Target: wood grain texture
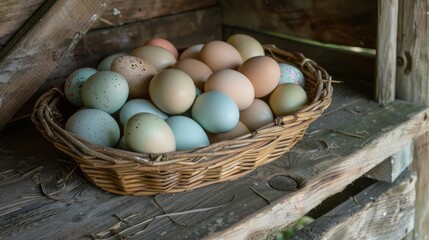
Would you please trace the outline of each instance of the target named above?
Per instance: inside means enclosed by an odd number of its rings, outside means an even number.
[[[323,42],[352,46],[357,46],[369,48],[375,48],[376,44],[377,16],[377,2],[369,0],[360,1],[328,0],[291,0],[287,1],[275,0],[266,1],[258,0],[237,0],[233,1],[221,0],[224,24],[232,26],[246,28],[256,30],[262,30],[306,38]]]
[[[394,183],[389,183],[377,182],[338,206],[313,222],[294,235],[290,240],[330,239],[335,240],[350,239],[401,239],[411,232],[414,226],[414,209],[416,176],[409,171],[405,171]]]
[[[381,104],[386,104],[394,101],[395,97],[396,68],[397,34],[398,10],[398,0],[378,0],[378,26],[377,37],[376,78],[376,99]]]
[[[217,4],[217,0],[201,0],[197,1],[191,0],[151,0],[147,1],[135,0],[114,0],[112,3],[101,16],[99,21],[94,24],[93,29],[103,27],[119,26],[124,24],[151,19],[152,18],[180,13],[201,8],[212,7]]]
[[[326,198],[342,190],[349,184],[399,149],[403,148],[411,138],[429,129],[429,121],[423,119],[428,112],[426,108],[399,101],[385,107],[339,85],[335,85],[333,103],[323,116],[311,125],[306,136],[288,153],[278,160],[259,168],[250,174],[235,181],[217,184],[187,192],[175,194],[161,194],[154,197],[139,197],[121,196],[105,193],[88,183],[73,163],[64,162],[68,158],[54,149],[48,142],[44,141],[32,125],[18,122],[5,128],[0,134],[0,234],[3,238],[27,239],[76,239],[89,238],[96,235],[103,238],[129,237],[134,235],[134,239],[259,239],[280,230],[321,203]],[[288,176],[296,181],[285,191],[272,188],[269,181],[277,176]],[[165,212],[174,214],[166,217]]]
[[[429,14],[429,1],[425,0],[408,1],[400,0],[399,20],[398,31],[398,49],[399,65],[397,68],[397,92],[398,98],[417,103],[429,105],[429,81],[428,77],[429,61]],[[428,159],[429,153],[429,136],[426,134],[416,139],[414,144],[415,148],[414,155],[413,168],[417,173],[418,179],[416,185],[416,213],[414,239],[429,239],[429,189],[428,185],[429,181],[429,163]]]
[[[19,29],[37,10],[46,0],[30,0],[32,1],[24,0],[4,0],[0,2],[0,46],[4,46],[7,42]]]
[[[34,27],[14,46],[6,57],[1,61],[0,66],[1,71],[0,76],[0,110],[2,113],[0,116],[0,127],[4,125],[36,90],[42,84],[61,58],[74,47],[77,42],[90,27],[98,18],[105,8],[110,2],[110,0],[99,0],[95,1],[85,0],[79,1],[56,1],[52,7],[38,21],[34,22]]]
[[[409,167],[412,162],[413,158],[413,145],[410,141],[404,149],[396,153],[388,158],[365,174],[366,177],[381,181],[392,183],[407,167]]]

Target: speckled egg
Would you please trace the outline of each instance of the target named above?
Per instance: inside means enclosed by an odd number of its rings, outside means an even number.
[[[64,93],[67,100],[74,105],[79,107],[83,105],[81,98],[81,89],[83,85],[84,82],[91,76],[95,73],[97,72],[97,70],[92,68],[81,68],[76,70],[66,79],[64,87]]]
[[[120,74],[127,80],[129,87],[129,99],[142,98],[149,98],[149,84],[152,77],[157,74],[157,70],[149,63],[138,57],[132,56],[122,56],[115,58],[111,65],[111,70]]]
[[[67,121],[65,127],[66,130],[75,134],[83,138],[92,143],[101,145],[106,146],[112,147],[116,145],[120,137],[120,130],[118,125],[114,118],[106,112],[96,109],[82,109],[73,114]]]
[[[279,84],[288,83],[294,83],[299,85],[304,88],[305,86],[305,78],[303,73],[296,67],[290,64],[284,63],[279,63],[280,70],[281,72]]]
[[[116,57],[122,56],[126,56],[128,54],[124,53],[115,53],[117,54],[113,54],[109,56],[108,56],[102,60],[100,62],[97,67],[97,70],[102,71],[109,71],[111,67],[111,64]]]
[[[138,113],[145,112],[154,114],[164,120],[168,118],[167,114],[166,114],[157,108],[153,103],[148,100],[142,99],[132,99],[134,100],[130,100],[124,104],[119,113],[120,121],[124,127],[129,118]]]
[[[138,113],[131,117],[126,123],[124,132],[125,140],[129,148],[133,151],[143,153],[162,153],[171,152],[176,150],[175,138],[172,130],[166,122],[157,116],[153,114],[149,113]]]
[[[82,101],[85,107],[94,108],[102,110],[110,114],[116,112],[123,106],[126,101],[128,97],[129,89],[128,84],[126,80],[123,76],[118,73],[111,71],[99,71],[91,76],[82,86]]]
[[[190,118],[183,116],[173,116],[166,120],[167,124],[171,127],[175,137],[176,146],[176,150],[189,150],[206,146],[210,144],[208,137],[204,130],[197,122]]]

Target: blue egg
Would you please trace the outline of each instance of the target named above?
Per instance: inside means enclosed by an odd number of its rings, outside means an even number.
[[[239,119],[239,110],[237,105],[234,100],[225,94],[221,92],[215,91],[212,91],[203,93],[197,97],[192,108],[192,118],[198,122],[206,131],[213,133],[224,133],[230,131],[235,128],[238,123]]]
[[[75,134],[83,138],[92,143],[100,145],[112,147],[116,145],[119,140],[120,136],[120,131],[119,127],[117,123],[113,117],[107,113],[101,110],[95,109],[82,109],[73,114],[67,121],[65,128],[66,130]]]
[[[296,67],[290,64],[284,63],[279,63],[281,74],[280,78],[279,85],[285,83],[293,83],[298,85],[304,88],[305,86],[305,78],[303,73]]]
[[[175,137],[176,145],[176,150],[189,150],[206,146],[210,144],[207,134],[204,130],[197,122],[190,118],[183,116],[173,116],[166,120],[167,123],[173,131]]]
[[[100,62],[97,67],[98,70],[101,71],[110,71],[111,69],[111,65],[115,58],[119,57],[120,56],[125,56],[128,54],[122,53],[115,53],[117,54],[113,54],[106,57],[102,60]]]
[[[147,112],[147,113],[151,113],[158,116],[159,117],[164,120],[168,118],[167,114],[158,109],[154,104],[147,100],[143,99],[132,99],[134,100],[130,100],[124,104],[119,113],[120,121],[123,126],[125,126],[129,118],[138,113]]]
[[[80,68],[71,73],[67,79],[66,79],[64,87],[64,93],[67,100],[72,104],[79,107],[83,105],[81,97],[81,89],[83,85],[84,82],[91,76],[97,72],[97,70],[92,68]]]

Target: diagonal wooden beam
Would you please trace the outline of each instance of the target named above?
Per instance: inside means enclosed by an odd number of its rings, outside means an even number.
[[[0,128],[4,126],[13,116],[16,112],[31,96],[45,80],[48,75],[57,65],[60,59],[70,51],[96,21],[111,2],[113,0],[78,0],[74,1],[62,0],[48,0],[10,41],[0,52],[0,69],[2,69],[0,76]]]

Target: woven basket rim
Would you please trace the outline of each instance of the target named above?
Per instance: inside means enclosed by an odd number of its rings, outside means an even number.
[[[90,159],[98,159],[92,164],[96,164],[101,159],[107,163],[114,164],[119,164],[123,162],[129,163],[129,161],[149,166],[184,165],[193,165],[206,161],[207,156],[214,156],[228,154],[224,151],[238,152],[243,151],[239,147],[231,148],[227,146],[235,146],[246,143],[261,141],[260,135],[268,139],[271,132],[271,138],[276,138],[275,131],[281,131],[284,127],[289,125],[298,119],[307,117],[313,121],[319,117],[330,104],[333,90],[332,85],[332,78],[325,69],[320,66],[314,61],[297,52],[292,53],[278,48],[274,45],[268,44],[263,46],[267,54],[278,62],[291,63],[299,68],[304,74],[306,78],[315,78],[316,82],[315,91],[312,96],[311,101],[307,106],[293,114],[282,117],[276,117],[274,121],[248,134],[233,139],[220,141],[198,149],[157,154],[139,153],[93,144],[65,130],[61,127],[51,118],[52,114],[52,102],[59,101],[60,98],[64,98],[63,93],[60,87],[55,87],[42,94],[35,104],[33,109],[32,118],[33,122],[41,133],[58,148],[70,155],[77,155],[78,157]]]

